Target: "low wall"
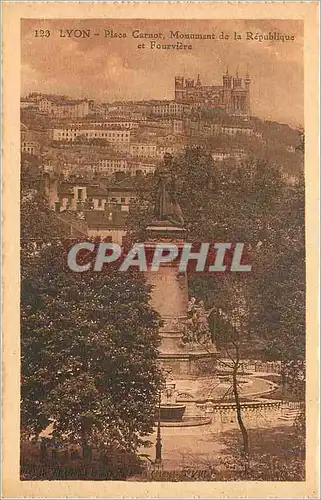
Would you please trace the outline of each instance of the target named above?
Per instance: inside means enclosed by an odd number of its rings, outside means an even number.
[[[281,361],[273,361],[251,360],[244,360],[241,364],[240,369],[240,373],[244,372],[248,372],[252,373],[253,372],[270,373],[281,374]],[[230,359],[218,360],[217,364],[220,369],[224,371],[229,371],[231,370],[226,368],[230,362]]]
[[[277,419],[283,416],[289,412],[289,410],[300,410],[302,406],[300,402],[289,402],[278,400],[272,401],[261,401],[245,402],[241,404],[243,418],[246,423],[258,425],[258,421],[262,419],[262,423]],[[196,405],[201,413],[211,417],[213,423],[236,423],[236,405],[233,403],[224,403],[220,404],[207,402],[207,403]]]

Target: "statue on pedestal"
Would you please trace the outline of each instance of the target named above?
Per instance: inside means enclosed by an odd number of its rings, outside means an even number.
[[[183,338],[183,342],[186,343],[194,342],[205,345],[212,343],[210,330],[208,320],[208,316],[205,309],[203,301],[196,302],[196,300],[193,296],[189,302],[188,309],[188,316],[185,325],[185,330]]]
[[[176,199],[176,177],[172,170],[172,156],[169,154],[165,154],[164,159],[164,164],[162,168],[156,170],[157,183],[156,188],[155,213],[156,220],[159,222],[166,222],[179,227],[184,227],[184,222],[181,208]]]
[[[146,273],[147,282],[151,287],[151,305],[159,314],[164,322],[160,330],[161,342],[159,349],[159,358],[163,369],[172,368],[174,376],[181,375],[197,375],[203,373],[209,374],[214,370],[213,355],[217,351],[213,345],[203,346],[202,343],[207,344],[210,339],[210,335],[202,304],[196,304],[192,311],[188,311],[188,283],[187,272],[179,272],[177,262],[171,261],[162,265],[156,273],[149,267]],[[177,200],[177,178],[171,155],[165,155],[164,164],[155,172],[156,184],[154,193],[155,208],[154,217],[146,228],[145,249],[153,251],[160,242],[164,243],[175,244],[179,251],[183,250],[187,231],[185,227],[181,208]],[[184,405],[172,402],[171,405],[179,405],[179,411],[183,411]],[[173,396],[173,402],[176,396],[169,393],[165,396],[168,400]],[[192,323],[189,328],[185,325],[187,318]],[[197,336],[197,342],[193,338]],[[197,329],[195,333],[195,322]]]

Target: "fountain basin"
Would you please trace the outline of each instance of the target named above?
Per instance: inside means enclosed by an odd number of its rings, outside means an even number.
[[[161,404],[160,409],[160,419],[161,421],[174,422],[181,421],[185,412],[186,406],[187,405],[176,403],[169,403],[167,404]],[[158,410],[157,412],[157,417],[158,415]]]

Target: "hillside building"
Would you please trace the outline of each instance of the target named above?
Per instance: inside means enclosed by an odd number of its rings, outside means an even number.
[[[228,115],[241,116],[250,116],[250,88],[251,80],[248,73],[244,79],[240,77],[237,72],[235,78],[227,72],[222,77],[222,85],[203,85],[199,74],[196,80],[179,76],[175,76],[175,102],[183,104],[192,104],[196,107],[217,108],[223,109]]]

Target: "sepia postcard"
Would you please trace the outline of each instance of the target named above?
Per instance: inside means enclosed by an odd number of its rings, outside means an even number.
[[[318,2],[126,2],[6,2],[3,6],[3,340],[2,387],[3,391],[2,496],[11,498],[319,498],[320,353],[318,299],[319,185],[319,7]]]

